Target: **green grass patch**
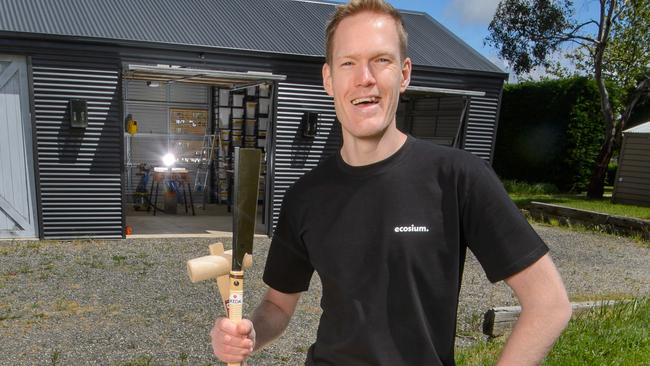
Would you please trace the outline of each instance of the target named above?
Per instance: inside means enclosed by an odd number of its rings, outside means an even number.
[[[505,188],[508,193],[523,195],[544,195],[555,194],[559,193],[559,189],[555,185],[548,183],[536,183],[532,184],[515,180],[503,180],[502,182]]]
[[[490,341],[482,341],[473,346],[465,348],[457,348],[456,351],[455,358],[457,366],[474,366],[495,365],[498,359],[498,357],[505,342],[501,337]]]
[[[122,265],[126,263],[126,261],[127,257],[125,256],[118,255],[114,255],[112,258],[113,261],[116,266]]]
[[[650,302],[650,298],[644,298],[608,307],[601,307],[579,315],[572,319],[566,329],[542,364],[544,366],[611,365],[624,366],[650,365]],[[473,347],[457,349],[456,361],[459,366],[467,366],[495,364],[504,342],[503,338],[485,342],[480,342]]]
[[[554,185],[543,183],[533,184],[516,181],[504,180],[503,183],[506,190],[512,199],[518,207],[524,208],[533,201],[537,201],[546,203],[553,204],[584,210],[594,211],[611,215],[631,217],[642,219],[650,220],[650,207],[637,206],[633,205],[616,204],[611,202],[609,197],[598,199],[588,199],[585,193],[577,194],[561,194]]]

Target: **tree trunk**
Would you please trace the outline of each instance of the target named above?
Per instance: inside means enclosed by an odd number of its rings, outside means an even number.
[[[613,134],[612,137],[607,139],[603,144],[596,160],[596,164],[592,173],[588,187],[587,197],[591,199],[598,199],[603,197],[604,189],[604,182],[608,165],[613,153],[614,140],[615,139]]]
[[[612,106],[602,73],[602,67],[604,54],[609,40],[609,35],[611,28],[612,18],[617,2],[613,0],[609,3],[608,9],[605,10],[607,1],[601,0],[600,3],[601,7],[599,27],[598,40],[594,56],[594,75],[600,94],[601,110],[605,124],[605,139],[597,158],[595,164],[588,187],[587,193],[587,197],[591,199],[599,199],[603,197],[604,189],[604,181],[608,165],[613,153],[613,148],[617,133],[618,133]]]
[[[604,79],[602,77],[602,66],[597,63],[595,75],[596,82],[599,88],[601,103],[601,110],[605,124],[605,139],[602,146],[595,163],[587,190],[587,197],[593,199],[602,198],[604,191],[604,181],[608,165],[613,153],[613,149],[618,131],[615,122],[614,112],[609,98],[609,94],[606,87]]]

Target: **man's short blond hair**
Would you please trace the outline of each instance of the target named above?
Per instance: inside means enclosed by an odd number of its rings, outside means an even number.
[[[408,37],[401,15],[392,5],[383,0],[351,0],[346,4],[338,5],[327,26],[326,31],[326,62],[331,65],[333,48],[333,40],[336,29],[342,20],[348,17],[367,11],[388,15],[393,18],[397,26],[397,30],[399,39],[400,59],[403,61],[406,57]]]

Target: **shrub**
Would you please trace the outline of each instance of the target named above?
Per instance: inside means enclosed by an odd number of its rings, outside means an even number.
[[[527,82],[506,86],[503,95],[495,149],[494,168],[498,175],[506,179],[513,179],[529,182],[550,182],[563,191],[582,191],[587,187],[595,161],[604,137],[604,122],[601,115],[598,90],[594,81],[583,77],[576,77],[567,79]],[[617,91],[611,93],[616,97]]]

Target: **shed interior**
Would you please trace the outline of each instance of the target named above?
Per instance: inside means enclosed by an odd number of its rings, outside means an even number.
[[[126,202],[126,222],[134,234],[152,234],[203,233],[213,231],[231,231],[232,221],[230,217],[232,198],[234,149],[238,147],[256,148],[262,150],[262,161],[259,192],[258,220],[260,233],[265,232],[267,223],[263,215],[267,200],[268,178],[266,166],[267,139],[272,117],[273,81],[281,78],[269,74],[220,72],[212,70],[197,70],[166,66],[126,65],[123,79],[124,143],[125,190]],[[174,157],[172,164],[162,161],[169,153]]]

